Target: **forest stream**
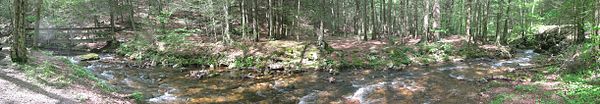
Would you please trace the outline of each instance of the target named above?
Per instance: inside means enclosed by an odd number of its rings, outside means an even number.
[[[284,77],[277,77],[266,79],[252,79],[252,74],[244,74],[245,71],[222,72],[218,76],[207,78],[191,78],[189,73],[201,72],[206,69],[189,67],[183,68],[161,67],[146,68],[130,67],[129,62],[112,54],[102,54],[100,60],[89,61],[87,68],[116,87],[123,93],[141,92],[145,95],[147,103],[257,103],[292,103],[307,104],[339,102],[344,103],[391,103],[395,104],[406,103],[467,103],[484,102],[479,96],[488,79],[507,70],[533,66],[532,59],[539,55],[531,50],[522,50],[517,52],[513,58],[505,60],[500,60],[488,58],[482,58],[462,61],[439,65],[421,66],[410,67],[403,70],[381,70],[359,69],[348,69],[335,76],[327,72],[311,71]]]

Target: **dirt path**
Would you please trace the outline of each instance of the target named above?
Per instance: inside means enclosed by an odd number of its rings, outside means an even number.
[[[0,59],[0,104],[78,104],[82,103],[89,104],[130,104],[131,101],[122,98],[110,97],[99,93],[99,91],[84,87],[80,85],[72,84],[69,86],[60,89],[45,85],[40,83],[34,79],[28,77],[21,71],[17,70],[16,66],[12,64],[8,58]],[[0,52],[0,54],[6,55],[5,52]]]

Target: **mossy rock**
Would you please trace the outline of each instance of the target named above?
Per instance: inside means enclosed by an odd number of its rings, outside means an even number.
[[[81,55],[77,57],[82,61],[85,61],[98,60],[100,59],[99,55],[95,53],[88,53],[90,54]]]

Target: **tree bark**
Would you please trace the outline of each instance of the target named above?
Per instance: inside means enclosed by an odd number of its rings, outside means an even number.
[[[229,30],[230,30],[229,23],[229,2],[230,4],[229,0],[225,0],[226,3],[225,3],[223,7],[224,15],[225,27],[224,31],[225,39],[224,39],[226,43],[231,44],[233,43],[233,41],[230,35]]]
[[[274,15],[273,17],[273,11],[272,0],[268,0],[268,11],[267,15],[268,21],[268,31],[269,39],[273,39],[274,37],[273,31],[274,27],[273,20]]]
[[[370,3],[371,9],[371,23],[370,25],[372,30],[371,30],[372,32],[371,33],[372,35],[371,40],[375,40],[378,39],[378,26],[374,26],[379,24],[377,22],[376,10],[375,5],[375,1],[371,1]]]
[[[247,39],[245,38],[246,36],[246,30],[247,24],[246,20],[248,19],[246,19],[245,2],[247,0],[241,0],[240,3],[240,7],[241,15],[240,13],[241,21],[242,35],[242,39]]]
[[[258,8],[258,0],[252,0],[254,1],[252,5],[253,5],[252,10],[253,17],[252,18],[253,24],[252,24],[254,39],[255,42],[259,42],[260,37],[260,33],[258,28],[257,30],[258,26],[257,28],[258,23],[257,18],[259,14],[258,14],[256,9]]]
[[[497,7],[501,10],[498,10],[496,17],[496,23],[495,21],[496,28],[495,32],[496,40],[496,44],[500,44],[501,42],[501,38],[503,34],[502,33],[501,20],[503,16],[502,17],[503,13],[502,14],[503,6],[503,2],[504,2],[503,0],[499,0],[498,3],[499,6]]]
[[[20,63],[27,63],[28,61],[28,56],[27,58],[28,51],[25,45],[26,38],[25,23],[25,12],[24,10],[28,7],[25,7],[27,3],[25,2],[28,0],[14,0],[13,3],[13,18],[12,23],[14,27],[13,28],[13,39],[11,51],[11,59],[13,62]]]
[[[504,25],[503,34],[501,38],[501,43],[502,45],[506,45],[507,43],[507,37],[510,37],[509,28],[509,21],[510,17],[509,13],[511,10],[511,4],[512,0],[508,0],[507,5],[506,4],[507,8],[505,14],[506,14],[506,18],[504,20]]]
[[[432,0],[434,1],[433,4],[433,20],[432,25],[434,40],[435,41],[439,40],[440,36],[439,29],[440,31],[440,22],[441,18],[440,15],[441,17],[440,9],[439,0]]]
[[[485,5],[486,8],[485,8],[483,20],[483,28],[482,32],[483,30],[482,34],[483,33],[481,38],[484,45],[485,44],[486,44],[488,39],[485,37],[487,37],[489,33],[488,29],[489,17],[490,9],[490,5],[492,0],[485,0],[487,1]]]
[[[36,5],[36,11],[35,16],[36,14],[36,19],[37,19],[35,23],[36,27],[34,36],[32,36],[32,45],[34,48],[39,46],[39,44],[37,40],[37,37],[40,36],[40,22],[42,19],[41,15],[43,2],[45,0],[36,0],[38,1]]]
[[[364,6],[362,12],[361,27],[361,31],[363,35],[363,41],[367,41],[368,39],[367,29],[366,28],[368,27],[366,27],[368,19],[367,5],[367,1],[364,1],[363,6]]]
[[[466,0],[465,6],[466,8],[466,22],[465,27],[466,33],[465,31],[467,38],[468,36],[468,43],[471,43],[472,42],[471,38],[470,38],[472,34],[471,31],[471,5],[472,1],[471,3],[472,0]]]
[[[134,14],[135,16],[135,6],[133,4],[132,0],[127,0],[127,2],[130,8],[129,7],[130,12],[129,10],[130,14],[129,12],[129,20],[131,29],[135,31],[136,30],[135,23]]]

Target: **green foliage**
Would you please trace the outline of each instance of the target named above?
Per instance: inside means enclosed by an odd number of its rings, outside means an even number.
[[[182,46],[181,44],[189,43],[189,41],[187,41],[186,37],[190,36],[191,34],[196,32],[200,30],[197,29],[191,30],[180,28],[178,29],[173,30],[169,30],[165,31],[165,34],[161,35],[157,35],[157,39],[162,42],[163,42],[168,46]]]
[[[64,57],[59,58],[66,64],[67,64],[69,68],[73,71],[73,78],[88,79],[94,82],[95,82],[94,86],[99,87],[102,91],[109,92],[113,92],[117,90],[105,81],[98,78],[89,70],[88,70],[84,67],[71,62],[71,61]]]
[[[19,67],[22,71],[23,70],[28,77],[31,77],[43,83],[51,86],[60,87],[64,87],[70,84],[71,80],[67,78],[65,74],[60,72],[58,68],[53,64],[49,62],[46,61],[41,64],[42,65],[38,65],[20,64]]]
[[[566,102],[570,103],[571,104],[584,104],[582,103],[589,104],[595,104],[600,103],[600,93],[600,86],[595,86],[581,83],[573,82],[574,83],[569,83],[566,87],[568,90],[565,95]]]
[[[144,94],[141,92],[135,91],[137,92],[132,93],[131,96],[135,101],[136,103],[140,104],[144,102]]]
[[[600,47],[600,35],[595,34],[590,36],[592,37],[587,41],[583,43],[583,48],[582,50],[580,59],[585,62],[590,62],[591,64],[592,65],[587,68],[600,68]]]
[[[408,55],[407,55],[410,51],[411,53],[411,48],[405,47],[398,47],[396,48],[390,48],[390,50],[388,50],[389,57],[393,64],[396,65],[400,65],[402,64],[407,65],[411,63],[413,63],[412,62]]]
[[[260,58],[256,58],[252,56],[247,56],[249,57],[236,57],[234,63],[237,66],[235,67],[241,68],[252,67],[257,65],[256,61],[257,62],[260,62]]]
[[[511,99],[515,96],[512,94],[507,94],[503,93],[501,94],[496,95],[492,101],[491,100],[490,104],[503,104],[506,100]]]
[[[566,72],[561,74],[561,80],[566,83],[564,86],[567,89],[565,93],[560,93],[566,99],[567,103],[574,104],[589,103],[591,104],[600,103],[600,90],[600,85],[596,83],[597,79],[596,75],[600,75],[600,70],[597,70],[589,69],[587,70],[579,70],[578,72],[572,73],[568,73]]]
[[[459,50],[458,54],[466,58],[480,58],[488,55],[482,50],[482,49],[475,46],[463,45]]]

